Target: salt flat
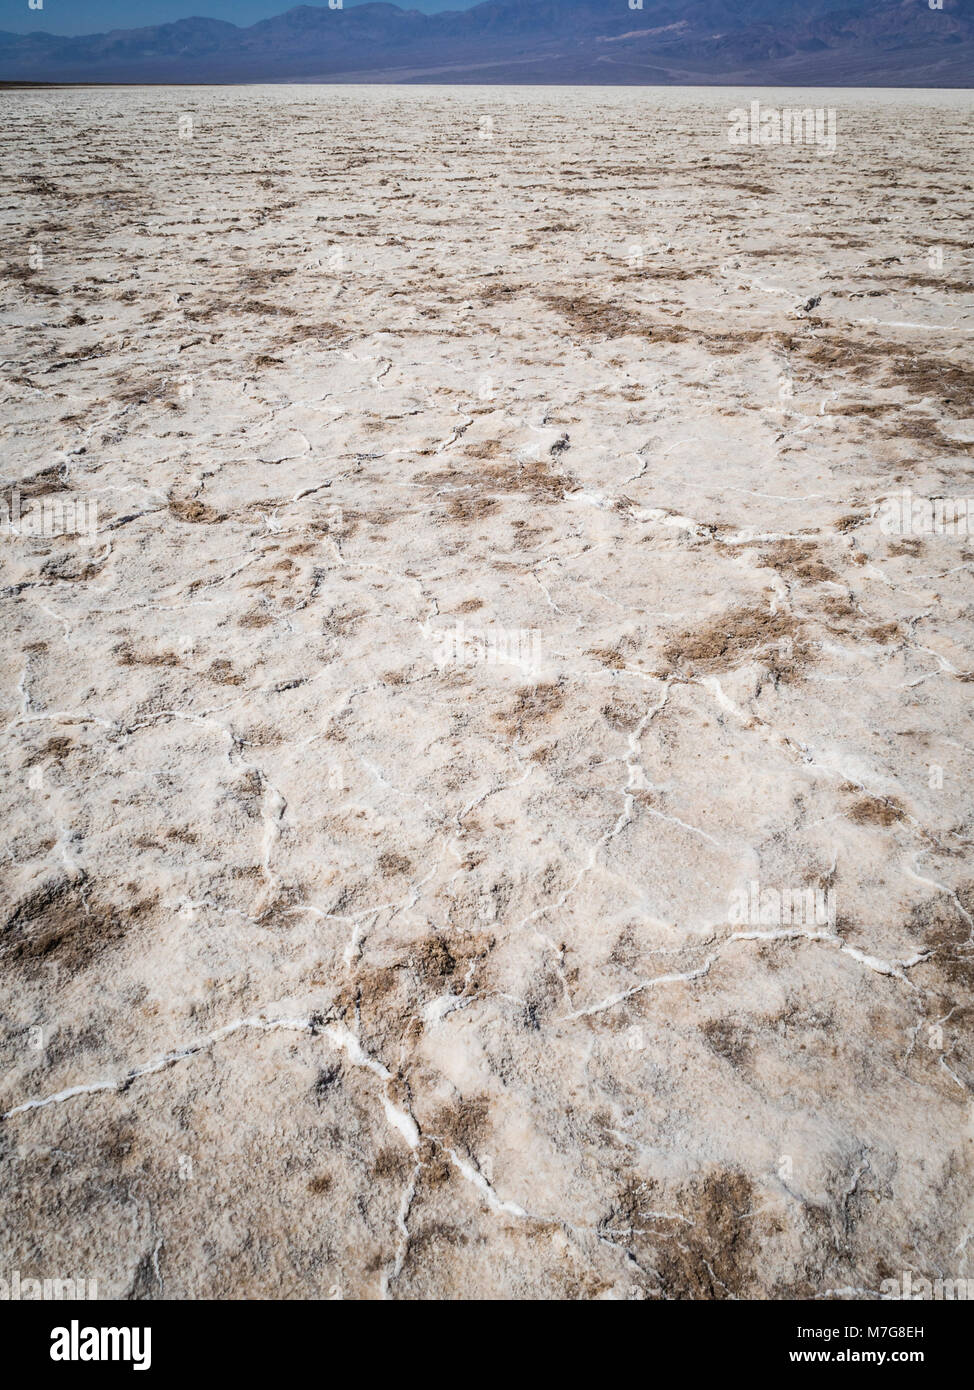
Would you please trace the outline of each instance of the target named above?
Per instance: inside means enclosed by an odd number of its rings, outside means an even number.
[[[348,87],[7,92],[2,97],[3,496],[26,510],[82,501],[98,519],[84,536],[6,528],[3,562],[1,1268],[28,1277],[96,1277],[101,1296],[193,1298],[823,1298],[888,1295],[901,1278],[971,1278],[972,537],[960,523],[931,534],[924,502],[968,497],[974,434],[970,94],[960,93]],[[835,145],[731,145],[729,113],[752,103],[835,111]]]

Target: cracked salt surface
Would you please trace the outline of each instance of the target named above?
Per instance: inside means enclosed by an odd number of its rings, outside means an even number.
[[[798,148],[728,149],[724,90],[347,88],[3,92],[4,494],[98,499],[96,537],[2,538],[3,601],[0,1261],[27,1274],[90,1266],[105,1296],[428,1298],[876,1298],[889,1271],[969,1275],[972,955],[970,537],[885,535],[876,519],[887,496],[964,496],[971,458],[969,127],[965,93],[841,92],[843,139],[827,163]],[[763,916],[735,930],[728,904],[751,882],[779,904],[827,886],[837,905],[834,923]],[[457,627],[533,637],[536,672],[481,639],[463,661],[438,659]]]

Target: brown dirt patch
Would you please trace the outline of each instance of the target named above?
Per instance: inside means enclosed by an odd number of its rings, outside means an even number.
[[[664,648],[663,657],[670,668],[689,674],[704,674],[732,668],[757,655],[774,651],[774,655],[783,657],[782,670],[804,657],[804,651],[796,641],[800,629],[794,618],[783,612],[773,614],[767,610],[738,608],[717,617],[695,630],[687,630],[671,639]]]

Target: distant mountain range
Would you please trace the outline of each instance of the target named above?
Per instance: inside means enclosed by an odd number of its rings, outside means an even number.
[[[974,87],[974,0],[942,0],[942,9],[931,9],[929,0],[641,0],[521,0],[488,0],[472,9],[429,15],[380,2],[341,9],[303,5],[248,27],[203,18],[80,37],[0,32],[0,80],[8,82],[210,83],[282,81],[621,84],[736,84],[947,87]]]

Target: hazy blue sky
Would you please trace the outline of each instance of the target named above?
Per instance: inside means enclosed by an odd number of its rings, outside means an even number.
[[[43,10],[30,10],[27,0],[0,0],[0,30],[23,32],[41,30],[56,34],[83,34],[141,27],[193,16],[216,18],[244,26],[295,7],[296,0],[43,0]],[[480,0],[391,0],[403,9],[415,9],[432,12],[448,9],[466,9]],[[364,0],[344,0],[346,7]]]

